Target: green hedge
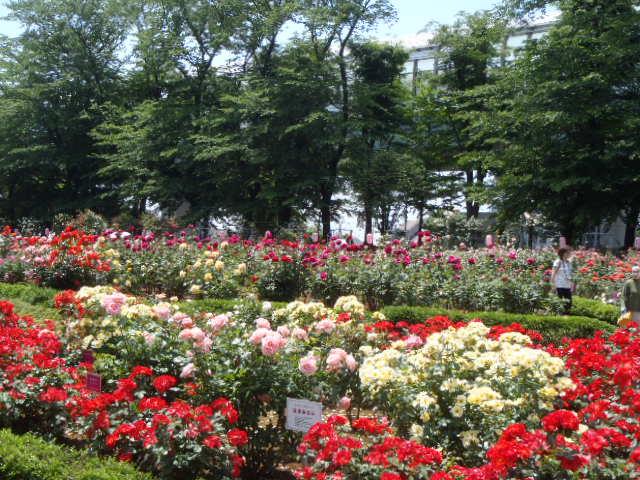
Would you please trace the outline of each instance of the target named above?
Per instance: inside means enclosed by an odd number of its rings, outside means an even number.
[[[597,300],[590,299],[579,297],[573,297],[573,304],[571,312],[573,315],[590,317],[610,323],[615,325],[621,313],[619,307],[615,305],[607,304]]]
[[[202,312],[223,313],[233,311],[235,306],[242,302],[242,299],[218,299],[204,298],[206,299],[186,300],[179,302],[180,310],[188,314],[193,314]],[[288,303],[273,301],[270,302],[275,309],[284,307]]]
[[[572,316],[546,316],[526,314],[515,314],[499,312],[469,312],[426,307],[388,306],[381,310],[389,320],[395,322],[403,320],[413,323],[420,323],[431,316],[444,315],[455,321],[469,321],[475,319],[481,319],[486,325],[509,325],[513,323],[518,323],[529,329],[535,330],[541,333],[546,341],[559,344],[564,337],[574,338],[589,337],[599,330],[609,333],[614,331],[615,327],[608,323],[588,317]]]
[[[0,478],[7,480],[152,480],[153,476],[138,471],[131,465],[111,459],[105,459],[90,455],[85,452],[51,443],[30,434],[22,435],[16,435],[7,430],[0,430]]]
[[[37,320],[54,319],[59,319],[58,311],[54,307],[54,297],[59,291],[54,289],[28,284],[12,284],[0,282],[0,300],[6,300],[10,301],[15,305],[16,311],[22,315],[29,315],[33,317]]]

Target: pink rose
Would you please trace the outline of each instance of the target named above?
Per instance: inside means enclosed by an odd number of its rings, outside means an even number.
[[[344,360],[347,368],[352,372],[356,371],[358,367],[358,364],[354,357],[350,354],[346,356]]]
[[[260,344],[262,340],[262,339],[271,331],[265,328],[257,328],[252,334],[249,339],[249,340],[252,344],[256,345]]]
[[[318,331],[324,333],[330,333],[334,330],[336,326],[334,322],[333,321],[328,319],[324,319],[317,323],[315,326],[316,331]]]
[[[179,334],[179,339],[184,341],[189,340],[192,338],[191,333],[191,329],[183,329]]]
[[[196,342],[200,342],[205,338],[205,334],[203,330],[198,327],[194,327],[192,328],[191,329],[191,336]]]
[[[181,312],[176,312],[170,319],[170,321],[185,328],[189,328],[193,326],[193,322],[191,318],[186,314]]]
[[[310,353],[300,359],[299,364],[299,369],[304,375],[308,376],[312,375],[317,372],[318,368],[317,364],[318,358],[310,352]]]
[[[286,344],[286,341],[279,333],[270,331],[262,338],[261,343],[261,349],[262,353],[266,356],[272,356],[279,352]]]
[[[286,326],[279,326],[277,329],[277,331],[282,337],[287,338],[289,337],[291,333],[289,328]]]
[[[297,327],[295,327],[292,332],[291,335],[294,339],[302,341],[307,341],[309,338],[307,333],[304,329]]]
[[[339,348],[335,348],[330,351],[326,361],[327,363],[327,370],[332,371],[337,371],[341,369],[344,362],[348,354],[344,350]]]
[[[155,313],[160,319],[165,320],[169,318],[171,311],[170,313],[170,308],[166,305],[157,305],[153,307],[154,314]]]
[[[211,349],[213,342],[212,338],[208,336],[206,336],[196,345],[205,353],[207,353],[211,351]]]
[[[265,319],[260,317],[261,318],[256,319],[255,324],[256,322],[256,327],[259,328],[271,329],[271,325],[269,321]]]
[[[341,398],[338,403],[339,408],[341,408],[348,411],[351,406],[351,400],[349,397],[345,396]]]
[[[205,333],[198,327],[189,328],[185,329],[180,332],[179,337],[182,340],[193,340],[197,342],[201,342],[205,337]]]
[[[424,342],[422,340],[419,336],[415,335],[410,335],[405,341],[404,343],[407,348],[418,348],[422,346]]]
[[[143,335],[145,342],[148,346],[152,346],[155,341],[156,337],[154,334],[148,332],[144,332]]]
[[[226,326],[229,322],[229,317],[224,314],[220,314],[222,315],[217,315],[209,320],[208,323],[209,327],[215,332],[219,331]]]
[[[184,328],[188,328],[193,327],[194,324],[193,319],[188,316],[186,316],[180,320],[180,325]]]
[[[101,304],[108,314],[114,316],[119,314],[122,308],[126,301],[127,297],[120,293],[117,292],[111,295],[107,295],[101,300]]]
[[[180,376],[182,378],[187,378],[192,376],[194,371],[195,371],[195,365],[192,363],[188,363],[182,370]]]

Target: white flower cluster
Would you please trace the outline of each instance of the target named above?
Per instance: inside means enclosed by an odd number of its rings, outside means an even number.
[[[542,350],[530,348],[531,340],[525,335],[512,332],[503,334],[496,340],[488,338],[489,328],[479,322],[473,322],[462,328],[451,328],[429,336],[422,347],[414,350],[405,350],[402,342],[394,342],[389,349],[378,352],[368,349],[359,350],[367,357],[359,370],[360,379],[365,390],[390,409],[395,409],[414,423],[413,434],[421,430],[417,427],[433,420],[434,426],[444,418],[473,426],[474,418],[484,418],[499,415],[512,419],[553,408],[553,401],[565,390],[573,386],[572,381],[564,375],[564,361]],[[463,440],[465,444],[473,443],[473,433],[467,433]]]

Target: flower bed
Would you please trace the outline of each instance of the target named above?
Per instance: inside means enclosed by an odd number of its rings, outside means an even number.
[[[246,432],[231,426],[238,421],[238,413],[230,402],[223,397],[206,404],[197,404],[189,399],[189,388],[170,375],[157,375],[148,366],[135,366],[126,378],[106,380],[108,391],[93,391],[84,380],[86,374],[93,370],[92,363],[78,362],[82,352],[65,349],[52,324],[43,327],[35,325],[31,318],[16,316],[10,303],[0,301],[0,424],[22,430],[38,431],[62,439],[72,440],[102,452],[112,451],[122,460],[131,460],[168,478],[177,475],[197,474],[207,470],[238,477],[244,460],[236,449],[247,443]]]
[[[638,402],[640,338],[634,327],[617,331],[608,339],[603,333],[551,346],[540,333],[517,324],[488,327],[477,321],[432,317],[420,322],[391,322],[382,312],[368,312],[355,297],[342,297],[332,307],[316,302],[294,302],[284,305],[245,300],[225,313],[183,312],[180,303],[160,295],[155,298],[131,296],[102,285],[59,293],[56,299],[62,323],[39,325],[14,313],[11,304],[1,303],[0,380],[0,422],[18,429],[38,431],[129,460],[165,478],[200,475],[204,477],[271,475],[280,464],[296,460],[296,449],[309,466],[298,471],[299,477],[316,479],[359,477],[367,480],[411,478],[456,479],[585,478],[634,478],[640,429]],[[286,429],[283,413],[287,396],[321,402],[330,413],[304,436]],[[84,381],[88,371],[102,375],[102,392],[90,391]],[[93,351],[95,361],[83,357],[85,348]]]
[[[158,234],[132,235],[128,232],[107,230],[102,236],[88,235],[71,228],[61,234],[44,237],[24,237],[6,228],[0,238],[0,279],[11,282],[27,281],[59,288],[78,288],[82,285],[116,285],[124,291],[136,294],[164,293],[181,297],[233,298],[246,294],[254,294],[263,299],[289,301],[303,295],[331,303],[341,296],[355,294],[371,307],[394,304],[413,305],[430,305],[469,310],[500,310],[519,313],[560,312],[563,308],[550,286],[550,268],[555,255],[552,251],[530,251],[496,247],[476,250],[445,250],[435,236],[422,231],[421,242],[390,241],[378,246],[356,244],[337,238],[327,243],[317,243],[305,238],[300,241],[278,241],[269,235],[258,241],[243,240],[235,236],[223,241],[196,237],[192,231]],[[578,292],[588,297],[615,303],[623,281],[639,258],[634,252],[623,260],[589,251],[576,251],[575,266]]]

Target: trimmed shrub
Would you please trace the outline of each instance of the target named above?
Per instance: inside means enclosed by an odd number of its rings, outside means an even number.
[[[39,321],[47,319],[59,319],[59,313],[54,307],[54,298],[58,291],[50,288],[40,287],[30,284],[12,284],[0,282],[0,299],[9,300],[15,305],[17,311],[24,315],[28,315]]]
[[[618,306],[604,303],[600,301],[581,297],[573,297],[572,315],[590,317],[616,325],[617,324],[617,320],[621,314],[620,310]]]
[[[601,330],[607,333],[613,332],[616,328],[608,323],[592,318],[576,316],[547,316],[527,314],[515,314],[500,312],[469,312],[427,307],[413,307],[392,306],[381,309],[388,320],[396,322],[402,320],[412,323],[421,323],[427,318],[439,315],[444,315],[455,321],[469,321],[475,319],[481,319],[487,326],[500,325],[509,325],[513,323],[518,323],[529,329],[535,330],[541,333],[546,341],[557,344],[561,343],[563,338],[577,338],[593,336],[595,332]]]
[[[132,465],[109,459],[103,459],[75,449],[60,446],[46,441],[31,434],[21,435],[16,435],[7,430],[0,430],[0,478],[8,480],[150,480],[155,478],[148,474],[137,471]]]
[[[0,297],[7,297],[19,299],[30,304],[53,308],[54,304],[54,297],[59,291],[51,288],[41,287],[30,284],[23,284],[19,283],[15,284],[0,282]]]
[[[193,300],[183,301],[179,303],[181,311],[190,315],[202,312],[222,313],[234,310],[234,307],[242,303],[243,299],[221,299],[206,298]],[[274,309],[281,308],[288,304],[285,302],[270,302]]]

